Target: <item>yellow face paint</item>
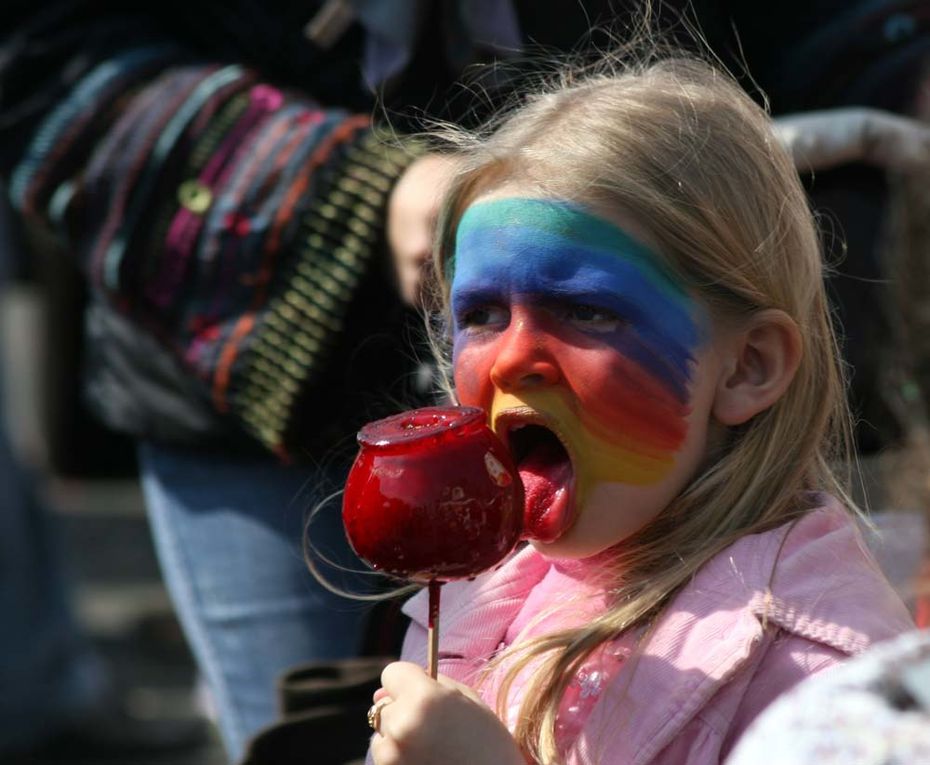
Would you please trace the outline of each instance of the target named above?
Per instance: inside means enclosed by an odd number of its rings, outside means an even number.
[[[490,415],[490,425],[505,441],[511,421],[527,422],[536,419],[556,434],[568,452],[575,474],[575,493],[576,505],[583,505],[590,489],[598,483],[624,483],[634,485],[647,485],[662,479],[674,462],[674,457],[663,449],[644,450],[642,443],[630,439],[618,438],[618,434],[612,433],[609,441],[597,435],[596,428],[586,426],[564,397],[556,389],[524,391],[517,395],[495,390]]]

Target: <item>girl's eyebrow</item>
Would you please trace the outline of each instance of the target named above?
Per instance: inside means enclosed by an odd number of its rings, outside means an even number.
[[[557,285],[553,285],[545,290],[537,293],[524,293],[522,297],[539,304],[559,303],[568,302],[575,304],[583,304],[587,303],[614,310],[626,309],[640,311],[642,309],[636,307],[636,300],[627,295],[622,294],[610,289],[591,289],[586,286],[575,286],[570,283],[563,283]]]
[[[499,286],[491,284],[474,284],[456,288],[454,285],[451,294],[451,298],[453,311],[473,306],[479,304],[498,301],[502,300],[502,290]]]

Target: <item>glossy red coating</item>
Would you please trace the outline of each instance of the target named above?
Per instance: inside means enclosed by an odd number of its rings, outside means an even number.
[[[487,425],[485,411],[474,407],[431,407],[413,410],[365,425],[358,435],[360,450],[347,479],[343,500],[343,519],[348,537],[357,554],[375,569],[397,577],[423,582],[469,578],[497,564],[512,550],[520,537],[523,511],[523,487],[508,450]]]

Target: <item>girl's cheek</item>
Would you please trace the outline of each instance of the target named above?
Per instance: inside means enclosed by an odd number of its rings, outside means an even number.
[[[490,369],[492,362],[487,352],[482,353],[480,349],[457,341],[453,357],[453,374],[457,398],[462,405],[489,407],[493,396],[493,389],[490,379]]]

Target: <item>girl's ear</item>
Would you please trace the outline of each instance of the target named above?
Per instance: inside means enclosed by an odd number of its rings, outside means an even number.
[[[724,363],[714,399],[713,414],[716,420],[727,426],[740,425],[773,405],[784,393],[792,381],[800,362],[803,343],[797,325],[785,312],[775,309],[767,309],[754,315],[745,326],[732,334],[726,343]]]

